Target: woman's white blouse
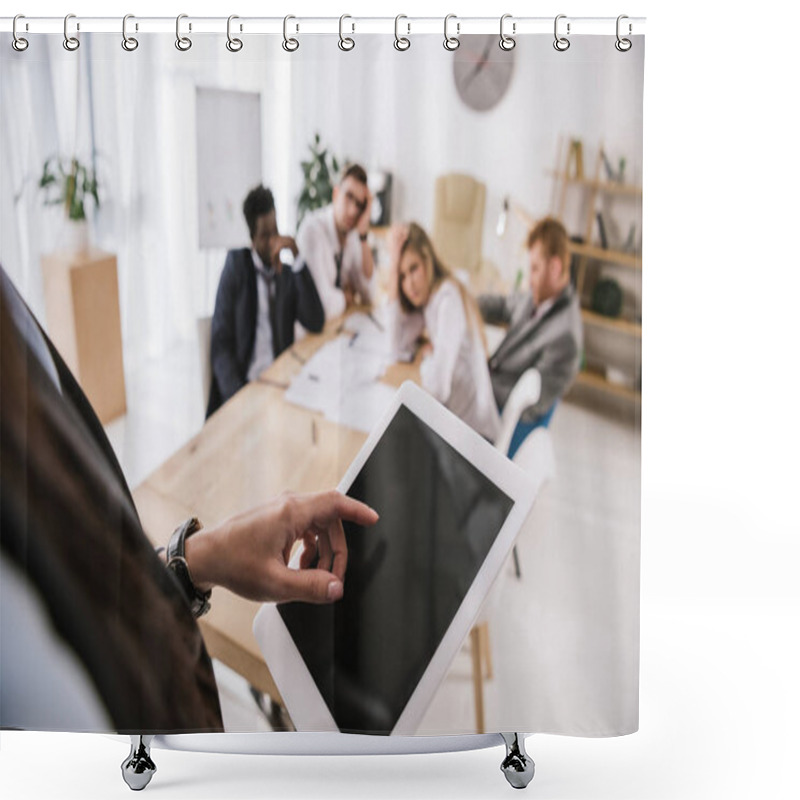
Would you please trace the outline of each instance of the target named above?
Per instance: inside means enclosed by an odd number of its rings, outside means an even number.
[[[391,303],[389,316],[394,357],[409,359],[413,355],[415,342],[426,329],[434,350],[421,361],[422,385],[428,392],[483,436],[494,442],[499,430],[499,416],[494,399],[485,351],[478,330],[469,326],[461,293],[452,278],[442,283],[430,298],[423,311],[403,312],[398,300]]]

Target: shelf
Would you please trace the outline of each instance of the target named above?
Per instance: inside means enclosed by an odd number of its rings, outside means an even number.
[[[586,309],[582,309],[581,313],[584,323],[614,330],[629,335],[641,338],[641,324],[620,318],[614,318],[602,315]]]
[[[570,242],[570,249],[574,254],[591,258],[608,263],[617,264],[641,270],[642,264],[641,256],[625,252],[607,249],[593,245],[582,244],[574,242]]]
[[[609,382],[605,377],[598,373],[591,371],[585,370],[578,373],[575,380],[575,384],[603,391],[630,400],[637,402],[641,402],[641,393],[639,390],[630,388],[626,386]]]
[[[605,193],[626,195],[639,198],[642,194],[642,187],[632,184],[618,183],[610,181],[600,181],[591,179],[574,177],[568,176],[561,172],[551,172],[551,175],[557,179],[572,184],[588,187]]]

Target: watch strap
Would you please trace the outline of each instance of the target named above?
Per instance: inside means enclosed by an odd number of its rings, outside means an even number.
[[[173,533],[166,548],[166,559],[167,565],[177,580],[190,606],[195,619],[208,612],[210,605],[211,590],[200,592],[194,584],[185,556],[185,543],[187,538],[202,528],[201,524],[195,516],[183,522]]]

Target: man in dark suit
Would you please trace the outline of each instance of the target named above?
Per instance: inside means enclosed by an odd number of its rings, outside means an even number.
[[[274,201],[271,191],[260,185],[247,194],[243,208],[251,238],[251,247],[229,251],[219,283],[212,323],[211,342],[212,379],[206,417],[210,415],[246,383],[257,378],[294,340],[294,328],[296,320],[311,332],[319,332],[324,324],[324,311],[313,279],[305,263],[299,259],[297,246],[293,238],[278,234]],[[283,249],[290,249],[295,257],[295,267],[282,264],[280,254]]]
[[[528,235],[529,271],[529,291],[513,294],[509,296],[485,295],[479,298],[479,306],[485,321],[494,324],[508,324],[507,334],[488,361],[496,403],[501,411],[518,379],[528,368],[535,368],[541,376],[540,398],[522,412],[521,423],[531,424],[550,411],[554,404],[567,390],[578,372],[582,347],[582,326],[579,301],[570,282],[568,236],[562,224],[555,219],[545,218],[536,224]]]

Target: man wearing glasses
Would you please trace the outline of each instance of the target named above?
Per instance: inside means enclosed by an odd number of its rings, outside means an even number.
[[[339,184],[333,188],[333,203],[305,215],[296,237],[297,247],[313,278],[324,309],[326,321],[338,317],[352,304],[370,302],[370,284],[374,270],[373,257],[367,241],[372,198],[367,185],[367,174],[359,164],[353,164],[346,169]]]

